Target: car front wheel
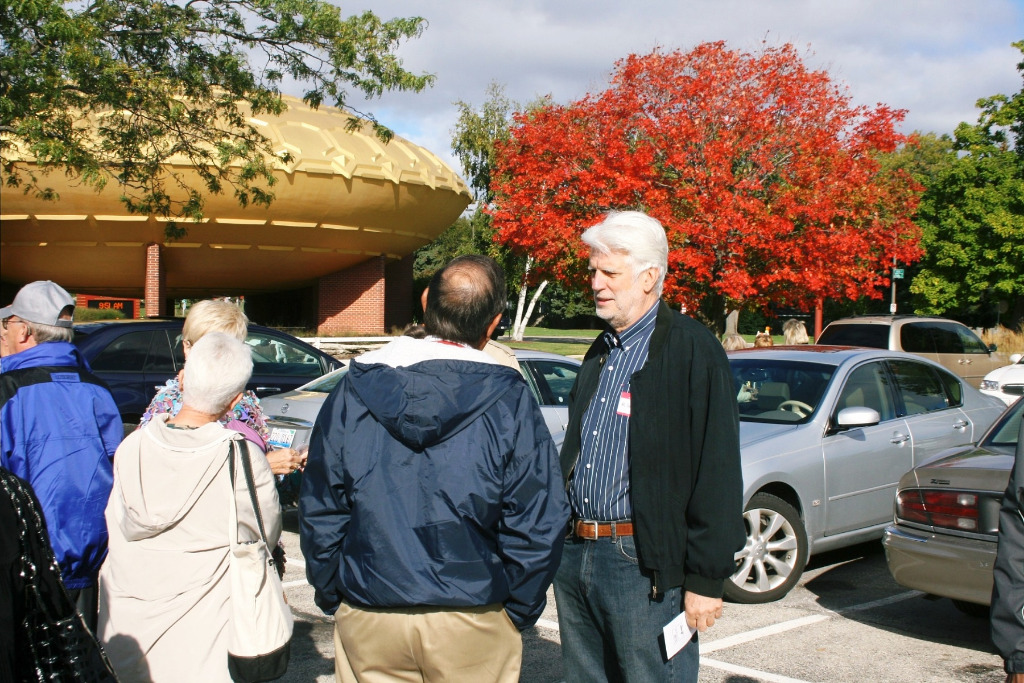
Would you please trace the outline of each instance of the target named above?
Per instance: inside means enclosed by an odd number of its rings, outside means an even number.
[[[745,546],[735,555],[737,570],[724,587],[724,596],[735,602],[753,604],[772,602],[785,596],[796,584],[802,574],[807,558],[808,550],[806,533],[802,520],[794,507],[779,497],[766,493],[758,493],[751,498],[744,513],[747,536]]]

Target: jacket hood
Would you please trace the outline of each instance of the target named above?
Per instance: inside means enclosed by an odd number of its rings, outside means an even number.
[[[115,481],[112,496],[118,496],[124,512],[120,517],[120,525],[125,538],[132,541],[155,536],[177,523],[185,516],[222,469],[226,468],[230,441],[242,438],[238,433],[227,429],[215,422],[192,430],[177,430],[167,426],[168,414],[157,415],[147,426],[132,433],[122,443],[114,459]]]
[[[523,377],[514,369],[499,365],[481,351],[428,338],[420,340],[402,337],[380,350],[367,354],[352,362],[345,381],[374,418],[397,440],[414,450],[421,450],[450,438],[458,433],[509,392]]]
[[[18,353],[0,359],[0,371],[7,372],[24,368],[54,366],[83,368],[91,371],[87,362],[77,347],[70,342],[56,341],[42,343]]]

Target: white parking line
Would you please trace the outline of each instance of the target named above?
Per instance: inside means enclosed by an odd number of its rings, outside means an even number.
[[[701,643],[700,647],[701,653],[710,653],[778,634],[791,630],[830,619],[833,613],[811,615],[776,624],[715,640],[708,643]]]
[[[295,580],[282,583],[282,587],[286,589],[291,587],[304,586],[308,585],[308,581],[303,579],[301,580]]]

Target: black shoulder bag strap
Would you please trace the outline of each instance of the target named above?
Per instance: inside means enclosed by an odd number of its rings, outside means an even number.
[[[229,470],[233,488],[235,479],[235,454],[240,450],[240,457],[250,499],[253,508],[261,538],[270,550],[265,531],[263,520],[256,493],[248,444],[242,439],[240,448],[236,439],[231,441],[231,457],[229,461]]]

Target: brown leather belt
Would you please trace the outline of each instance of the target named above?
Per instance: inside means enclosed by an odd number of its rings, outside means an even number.
[[[633,536],[633,523],[628,521],[610,522],[603,522],[575,519],[572,523],[572,534],[578,538],[589,540],[596,540],[600,538],[615,538],[619,536]]]

